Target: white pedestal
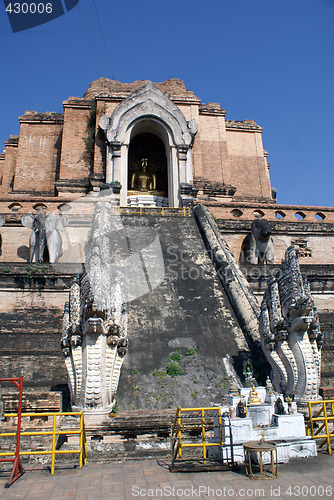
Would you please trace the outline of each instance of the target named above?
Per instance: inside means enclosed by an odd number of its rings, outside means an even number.
[[[269,426],[271,423],[274,410],[273,406],[269,404],[261,404],[257,405],[248,405],[248,414],[252,421],[253,425],[258,426],[256,425],[265,426]]]
[[[246,405],[246,401],[245,396],[240,395],[229,395],[231,394],[227,395],[226,394],[225,398],[229,405],[233,407],[235,409],[240,400]]]
[[[154,208],[159,207],[167,207],[169,206],[168,202],[168,198],[160,197],[162,196],[150,195],[144,195],[146,194],[141,195],[137,194],[139,195],[134,195],[128,196],[127,201],[127,205],[131,207],[145,207],[150,208],[150,207]]]
[[[294,413],[296,414],[280,415],[274,414],[272,424],[277,427],[277,439],[299,438],[306,436],[305,427],[304,416],[300,413]]]

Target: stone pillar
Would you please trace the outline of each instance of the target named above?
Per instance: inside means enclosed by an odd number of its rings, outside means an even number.
[[[114,176],[115,180],[119,180],[122,186],[120,197],[120,206],[127,206],[127,198],[128,176],[128,145],[123,144],[120,149],[119,156],[114,158],[116,161],[114,165]]]
[[[108,184],[112,181],[113,171],[113,166],[112,149],[108,143],[107,147],[106,162],[106,183],[108,183]]]
[[[179,182],[182,183],[187,183],[187,158],[188,146],[179,146],[178,149],[178,153],[179,173]]]
[[[111,142],[109,148],[108,156],[107,161],[106,182],[109,183],[116,181],[120,181],[120,174],[117,179],[117,170],[120,170],[118,163],[120,159],[121,153],[121,146],[119,142]]]
[[[192,147],[189,147],[187,154],[186,169],[186,182],[190,184],[194,183],[193,182],[193,174],[192,155]]]
[[[179,182],[180,184],[179,178],[178,159],[177,150],[175,146],[170,146],[170,163],[168,171],[169,201],[169,207],[179,207],[180,203]]]

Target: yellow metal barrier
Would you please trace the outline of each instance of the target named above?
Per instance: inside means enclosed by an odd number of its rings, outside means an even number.
[[[112,208],[114,214],[127,215],[160,215],[164,216],[181,215],[185,217],[190,217],[192,214],[192,209],[189,207],[184,207],[180,208],[174,207],[124,207],[116,206]]]
[[[206,464],[207,454],[207,447],[222,446],[222,432],[221,407],[184,408],[178,407],[176,413],[171,432],[171,449],[172,465],[177,458],[182,461],[182,448],[192,448],[202,447],[203,463]],[[195,431],[200,429],[201,435],[201,443],[185,442],[181,432]],[[214,427],[218,428],[219,432],[218,442],[207,442],[207,430],[214,430]],[[215,411],[217,418],[217,425],[207,422],[206,417],[212,417]],[[184,419],[188,419],[188,423],[184,423]]]
[[[334,398],[329,400],[317,401],[308,401],[309,415],[310,421],[306,427],[306,432],[309,437],[310,434],[313,439],[324,439],[319,445],[320,448],[327,442],[327,450],[330,455],[331,453],[331,446],[330,439],[334,437]],[[312,411],[312,407],[319,406],[321,407],[313,416]],[[313,424],[317,422],[321,423],[318,428]],[[325,429],[325,433],[322,433],[323,429]],[[330,430],[330,424],[332,427]]]
[[[87,463],[87,447],[85,430],[83,412],[60,412],[56,413],[42,412],[36,413],[22,413],[22,418],[27,417],[46,417],[53,416],[52,430],[48,431],[31,431],[27,432],[21,431],[21,436],[44,436],[48,435],[52,436],[52,445],[51,450],[20,451],[20,456],[29,455],[51,455],[51,474],[54,474],[55,462],[55,456],[59,454],[79,454],[79,466],[81,467]],[[78,449],[72,450],[56,450],[56,435],[79,435],[79,445]],[[80,416],[80,424],[78,430],[57,430],[57,417],[61,416]],[[16,432],[0,432],[0,438],[3,437],[16,436]],[[13,418],[17,417],[17,413],[5,413],[4,418]],[[16,454],[13,452],[1,452],[0,456],[12,456]]]

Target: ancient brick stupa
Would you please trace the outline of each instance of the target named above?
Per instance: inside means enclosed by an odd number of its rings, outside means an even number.
[[[97,204],[106,203],[110,219],[107,231],[113,244],[110,260],[116,266],[127,311],[128,327],[104,333],[124,360],[109,405],[116,399],[120,408],[166,408],[178,405],[206,405],[221,399],[232,381],[239,386],[245,384],[249,366],[253,377],[264,383],[270,369],[261,350],[258,317],[269,274],[279,266],[287,248],[293,245],[304,277],[309,277],[310,291],[319,314],[320,328],[326,331],[334,321],[333,264],[334,210],[329,208],[277,204],[275,190],[271,186],[266,152],[262,145],[262,127],[250,119],[239,121],[226,118],[226,111],[217,103],[203,103],[178,78],[159,83],[142,80],[127,84],[101,77],[90,84],[83,97],[70,97],[63,102],[63,113],[27,111],[20,117],[20,136],[10,136],[0,157],[0,213],[1,253],[0,258],[1,367],[3,376],[14,376],[20,367],[24,368],[26,390],[50,407],[57,407],[56,391],[69,398],[67,371],[60,344],[64,309],[74,277],[85,276],[90,242],[99,241],[91,255],[94,265],[101,256],[100,237],[93,222]],[[72,353],[88,320],[92,323],[107,322],[107,313],[95,307],[93,300],[81,297],[78,303],[82,308],[63,344]],[[333,381],[330,370],[322,367],[327,386]],[[328,364],[332,337],[326,334],[323,350],[328,348]],[[127,332],[128,352],[121,342],[120,330]]]

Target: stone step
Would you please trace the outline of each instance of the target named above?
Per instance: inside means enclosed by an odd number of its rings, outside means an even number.
[[[33,392],[24,392],[22,396],[22,412],[62,412],[62,392],[42,392],[37,390]],[[19,401],[18,394],[18,390],[14,393],[8,392],[3,389],[2,392],[2,400],[4,404],[4,413],[16,413],[18,410]]]

